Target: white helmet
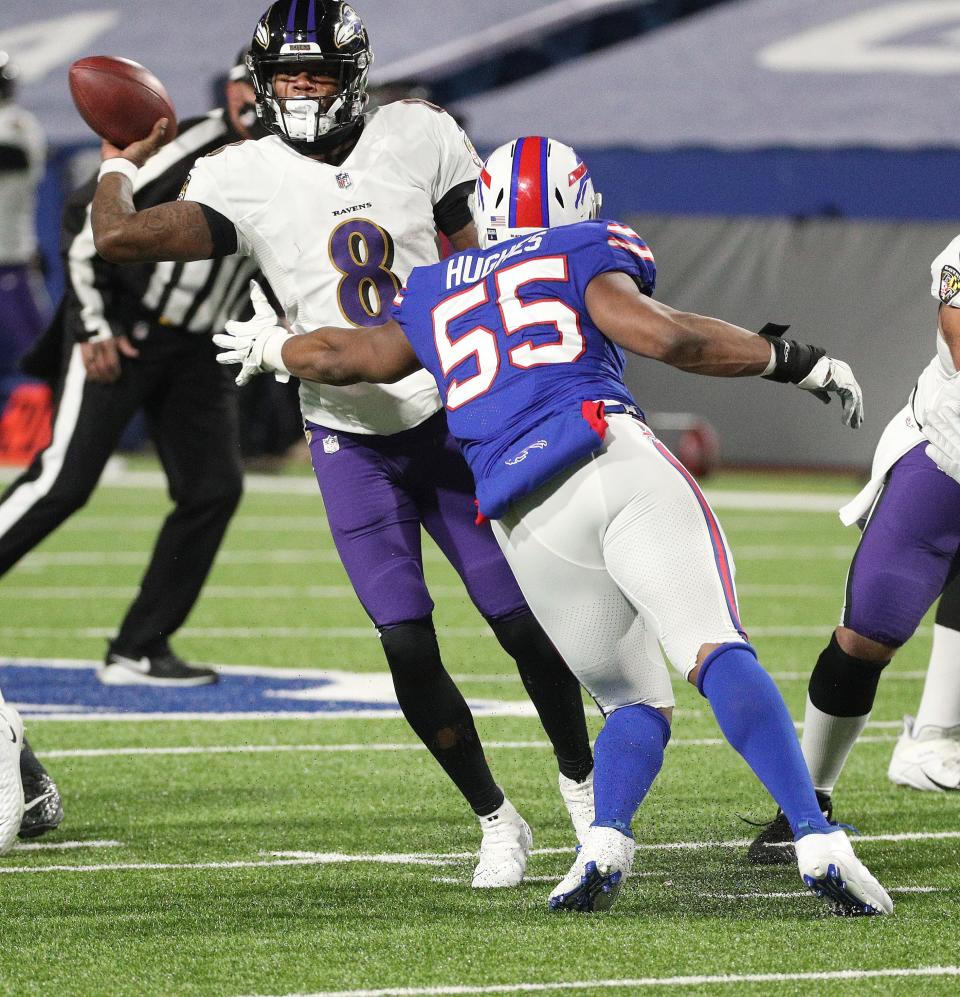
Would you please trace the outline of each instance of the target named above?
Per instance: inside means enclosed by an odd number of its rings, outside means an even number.
[[[597,218],[601,208],[601,195],[595,192],[588,167],[572,148],[551,139],[537,136],[520,138],[495,150],[487,160],[477,182],[473,213],[480,244],[482,248],[540,230]]]

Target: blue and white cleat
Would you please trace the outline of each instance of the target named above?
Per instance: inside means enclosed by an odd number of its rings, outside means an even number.
[[[832,913],[841,916],[859,916],[889,914],[893,912],[893,901],[881,885],[855,855],[849,840],[843,830],[838,829],[830,833],[813,833],[803,836],[795,843],[799,872],[805,884],[817,896],[826,901]]]
[[[20,759],[23,743],[23,722],[16,710],[7,703],[0,702],[0,855],[6,853],[13,845],[20,829],[24,811],[24,797],[20,766]]]
[[[571,910],[584,913],[608,910],[612,907],[632,869],[635,847],[635,840],[612,828],[602,827],[590,827],[570,871],[551,893],[548,903],[550,911]]]

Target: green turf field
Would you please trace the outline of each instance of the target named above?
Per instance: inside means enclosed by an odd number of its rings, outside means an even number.
[[[884,775],[900,715],[917,705],[930,637],[926,627],[885,675],[870,729],[851,759],[837,795],[838,817],[857,825],[865,836],[858,850],[893,895],[898,907],[893,917],[841,921],[803,892],[795,869],[753,869],[738,844],[753,832],[737,815],[763,820],[773,810],[745,765],[721,742],[704,700],[682,685],[667,763],[637,821],[637,873],[607,916],[550,915],[545,896],[571,862],[572,835],[556,789],[556,770],[537,722],[524,716],[479,719],[494,773],[535,830],[529,883],[514,891],[471,893],[468,883],[479,828],[452,788],[399,719],[154,720],[150,722],[29,719],[28,734],[62,789],[67,817],[59,831],[1,859],[0,993],[14,995],[194,995],[567,993],[802,994],[956,994],[958,975],[895,976],[892,971],[959,964],[960,799],[895,789]],[[249,490],[204,596],[174,645],[194,661],[370,673],[385,671],[379,647],[335,557],[319,499],[308,485],[288,494]],[[718,510],[737,558],[742,614],[765,664],[777,676],[795,717],[801,717],[806,677],[839,613],[846,567],[857,537],[828,512],[735,508],[730,492],[853,493],[852,481],[728,476],[710,483],[725,494]],[[0,583],[2,657],[96,660],[131,596],[167,502],[162,488],[102,487],[90,505]],[[445,565],[427,548],[428,575],[437,595],[442,650],[469,698],[521,701],[522,688]]]

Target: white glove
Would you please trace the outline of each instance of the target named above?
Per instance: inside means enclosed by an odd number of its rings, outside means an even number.
[[[241,364],[241,369],[235,380],[238,386],[243,386],[259,374],[273,372],[277,381],[285,384],[291,375],[283,363],[281,353],[283,343],[292,335],[277,324],[277,316],[256,280],[251,282],[251,299],[254,309],[254,317],[245,322],[227,321],[224,333],[213,335],[213,341],[221,350],[216,359],[220,364]]]
[[[926,448],[926,454],[945,473],[960,483],[960,400],[943,400],[932,411],[928,412],[926,421],[923,427],[923,432],[930,442]]]
[[[842,419],[844,424],[856,429],[863,424],[863,404],[862,391],[848,363],[824,355],[817,363],[810,372],[797,386],[813,393],[823,401],[830,402],[830,394],[835,394],[840,398],[842,406]]]

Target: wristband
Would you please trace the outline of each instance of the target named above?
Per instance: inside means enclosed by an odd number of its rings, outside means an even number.
[[[115,157],[102,162],[98,175],[98,181],[102,179],[105,175],[113,173],[118,173],[128,178],[133,184],[139,171],[137,165],[131,161],[122,157]]]
[[[290,375],[290,372],[284,363],[282,357],[282,349],[285,342],[293,336],[277,326],[264,342],[261,366],[275,373]]]
[[[826,351],[817,347],[790,340],[785,340],[776,335],[761,332],[760,336],[769,342],[774,351],[773,368],[761,375],[766,379],[782,383],[798,384],[808,376],[820,359],[826,355]]]

